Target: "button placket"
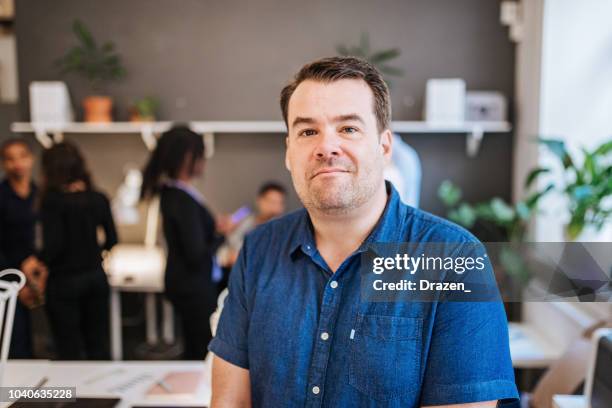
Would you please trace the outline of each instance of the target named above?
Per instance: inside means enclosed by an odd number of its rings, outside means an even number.
[[[309,375],[310,392],[311,400],[309,406],[319,406],[322,402],[322,392],[326,377],[326,372],[331,345],[330,338],[330,333],[333,329],[337,316],[340,299],[339,284],[335,281],[331,282],[336,282],[333,289],[331,283],[325,286],[319,318],[319,324],[317,330],[319,334],[319,339],[315,343],[313,350],[313,355]]]

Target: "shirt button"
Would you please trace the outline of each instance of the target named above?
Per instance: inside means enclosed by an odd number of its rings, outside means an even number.
[[[323,332],[320,337],[321,337],[321,339],[325,341],[329,339],[329,334],[327,332]]]
[[[338,282],[334,280],[335,281],[331,281],[330,283],[330,287],[333,289],[337,288],[338,286]]]
[[[312,393],[316,395],[318,395],[320,392],[320,388],[318,386],[314,386],[312,389]]]

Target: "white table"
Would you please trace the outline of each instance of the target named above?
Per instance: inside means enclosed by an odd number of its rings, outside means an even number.
[[[509,323],[509,330],[510,350],[513,366],[516,368],[545,368],[558,359],[564,351],[555,344],[548,340],[546,336],[542,333],[534,326],[530,324],[518,323]]]
[[[146,336],[148,345],[155,345],[159,341],[158,336],[156,302],[156,296],[164,291],[164,284],[163,280],[165,264],[165,255],[162,249],[158,247],[149,247],[142,245],[131,245],[123,244],[115,246],[110,255],[105,261],[105,268],[111,289],[110,306],[111,332],[111,356],[113,360],[122,360],[122,353],[121,292],[145,292],[146,326]],[[165,342],[171,345],[174,341],[174,324],[172,307],[167,300],[163,298],[163,323],[162,334]]]
[[[553,408],[587,408],[587,403],[586,398],[582,395],[553,395]]]
[[[77,397],[121,397],[118,407],[129,407],[133,405],[180,406],[195,405],[208,406],[211,398],[211,380],[210,357],[206,361],[180,362],[175,361],[127,362],[65,362],[41,360],[9,360],[6,369],[5,382],[4,386],[34,386],[44,377],[49,378],[44,387],[64,386],[69,387],[76,387]],[[193,397],[181,397],[171,400],[166,397],[156,399],[145,395],[148,389],[167,374],[173,371],[202,371],[202,380],[198,389]],[[7,407],[9,403],[0,403],[0,408]]]

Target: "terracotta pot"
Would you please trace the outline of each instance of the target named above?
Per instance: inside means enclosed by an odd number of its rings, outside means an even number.
[[[141,116],[135,109],[131,109],[130,112],[130,121],[133,122],[154,122],[156,117],[152,116]]]
[[[92,122],[105,123],[112,122],[112,112],[113,102],[111,98],[106,96],[90,96],[83,99],[84,116],[85,122]]]

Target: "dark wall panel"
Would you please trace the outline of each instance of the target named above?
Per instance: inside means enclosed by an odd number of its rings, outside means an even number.
[[[279,120],[278,95],[282,86],[302,64],[315,58],[334,54],[336,44],[355,44],[363,31],[369,32],[373,48],[400,47],[403,55],[394,63],[405,70],[405,77],[393,80],[392,96],[395,120],[420,120],[426,79],[434,77],[460,77],[465,79],[469,89],[497,89],[512,99],[514,70],[514,47],[508,39],[507,29],[499,23],[499,2],[490,0],[388,0],[384,1],[348,0],[330,1],[248,0],[104,0],[18,0],[17,5],[17,29],[21,119],[28,120],[27,86],[31,81],[61,79],[52,63],[75,42],[69,26],[76,17],[87,24],[99,40],[114,40],[130,75],[120,83],[109,86],[108,92],[116,98],[116,118],[125,120],[129,103],[139,97],[152,94],[161,100],[160,118],[167,120]],[[475,160],[465,157],[465,137],[458,135],[433,135],[403,135],[420,152],[424,167],[423,208],[438,212],[442,211],[434,192],[442,179],[452,177],[464,187],[468,200],[510,195],[511,135],[492,135],[485,138],[480,155]],[[291,180],[283,165],[284,143],[281,135],[254,135],[219,135],[216,141],[216,155],[207,165],[208,171],[201,185],[213,208],[227,212],[250,201],[260,182],[269,179]],[[137,137],[129,135],[84,135],[75,138],[90,159],[92,169],[100,185],[112,194],[120,181],[122,168],[127,161],[142,165],[147,153]],[[75,77],[65,77],[75,103],[90,92],[86,83]],[[299,205],[293,193],[290,199],[291,208]]]

